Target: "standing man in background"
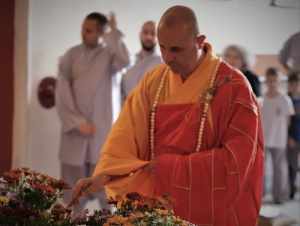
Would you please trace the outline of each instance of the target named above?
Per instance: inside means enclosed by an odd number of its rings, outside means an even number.
[[[146,72],[158,64],[162,63],[161,58],[156,52],[155,49],[157,40],[156,33],[156,27],[154,21],[146,21],[143,25],[140,34],[140,40],[142,48],[139,53],[136,54],[136,58],[135,63],[127,72],[122,78],[121,87],[122,105],[129,94],[142,78]]]
[[[98,159],[100,149],[109,130],[110,130],[112,122],[112,111],[111,84],[112,76],[118,71],[128,65],[129,61],[129,57],[127,49],[121,39],[123,35],[117,28],[115,17],[112,13],[110,21],[102,13],[94,12],[86,16],[83,22],[81,31],[82,43],[69,49],[64,55],[60,61],[57,91],[56,96],[57,107],[58,113],[62,123],[62,132],[60,146],[61,176],[69,185],[73,186],[78,179],[84,177],[91,175]],[[99,199],[100,204],[102,208],[108,208],[104,191],[94,195]],[[77,212],[84,207],[88,199],[83,199],[77,209]],[[66,203],[70,201],[70,192],[66,192],[64,199]],[[109,25],[110,33],[106,32],[107,25]]]

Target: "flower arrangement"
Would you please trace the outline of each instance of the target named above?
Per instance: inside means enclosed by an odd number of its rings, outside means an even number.
[[[52,208],[63,195],[63,190],[69,188],[62,180],[58,180],[43,174],[32,171],[26,168],[12,170],[4,174],[0,179],[0,225],[14,226],[40,225],[56,225],[51,223],[56,222],[56,216],[52,212],[56,208]]]
[[[158,197],[157,199],[144,197],[136,193],[132,193],[128,194],[124,197],[118,197],[108,201],[115,207],[113,213],[108,210],[97,210],[90,214],[86,210],[75,216],[71,210],[67,208],[60,202],[63,194],[63,190],[69,187],[62,181],[24,168],[12,170],[4,174],[0,179],[0,226],[79,226],[83,225],[88,226],[189,226],[190,224],[175,216],[171,208],[171,201],[166,197]]]
[[[116,206],[116,210],[113,216],[107,219],[105,226],[113,225],[140,226],[175,226],[187,226],[192,224],[190,224],[173,215],[174,213],[171,208],[171,201],[166,197],[159,197],[155,199],[141,196],[137,193],[131,193],[127,194],[125,198],[120,197],[114,200],[109,201]]]

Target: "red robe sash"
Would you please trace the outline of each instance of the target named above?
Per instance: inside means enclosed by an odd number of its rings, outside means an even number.
[[[157,195],[169,194],[173,200],[175,214],[197,225],[225,226],[252,226],[256,225],[261,202],[263,163],[263,146],[262,133],[258,107],[255,99],[249,88],[242,84],[247,84],[239,78],[233,70],[222,62],[217,77],[217,90],[211,105],[212,125],[209,124],[209,120],[206,121],[201,151],[195,152],[200,122],[200,117],[203,107],[203,103],[183,104],[162,104],[157,107],[155,130],[155,154],[157,162],[155,180],[155,191]]]

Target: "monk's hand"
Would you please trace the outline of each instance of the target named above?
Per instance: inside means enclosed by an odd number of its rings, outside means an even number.
[[[91,177],[83,178],[79,180],[78,180],[73,189],[72,195],[72,199],[70,203],[69,202],[68,207],[78,204],[79,200],[81,197],[89,195],[89,194],[103,190],[105,184],[109,181],[109,177],[104,175],[95,176]]]
[[[79,125],[79,130],[82,135],[90,136],[95,134],[96,130],[95,126],[89,123],[84,122]]]
[[[150,173],[154,173],[155,171],[156,164],[156,160],[151,160],[144,168],[144,170]]]

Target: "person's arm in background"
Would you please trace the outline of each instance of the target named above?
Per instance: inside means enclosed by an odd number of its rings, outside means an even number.
[[[129,54],[128,50],[125,44],[122,40],[123,35],[122,33],[117,27],[115,16],[114,14],[111,14],[109,22],[110,30],[110,32],[105,35],[104,39],[107,44],[112,55],[112,74],[116,74],[115,73],[128,65],[130,61]]]

